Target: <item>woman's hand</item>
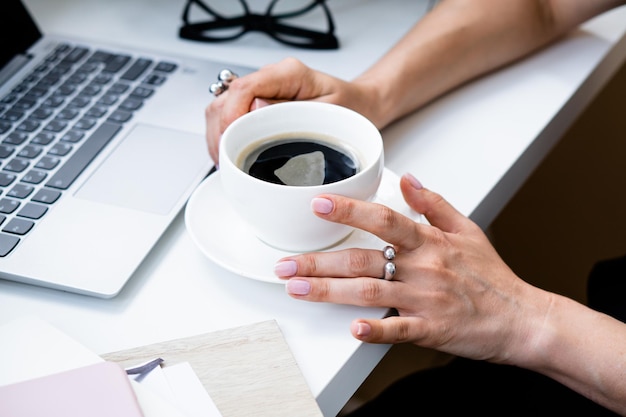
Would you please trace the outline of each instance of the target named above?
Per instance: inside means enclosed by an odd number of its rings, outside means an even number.
[[[288,58],[278,63],[268,65],[251,74],[236,79],[231,82],[227,91],[219,95],[205,110],[206,132],[206,137],[209,153],[214,162],[218,163],[219,141],[224,130],[235,120],[246,113],[255,109],[275,102],[293,100],[310,100],[319,101],[342,105],[363,113],[361,108],[366,103],[371,103],[372,97],[365,98],[367,87],[347,82],[312,69],[306,66],[301,62],[293,58]]]
[[[395,264],[398,270],[392,280],[380,279],[387,261],[380,250],[358,249],[305,254],[284,258],[276,264],[277,276],[289,280],[286,284],[287,292],[294,298],[310,301],[395,308],[399,315],[381,319],[356,319],[351,326],[352,335],[362,341],[377,343],[393,343],[408,342],[462,356],[508,363],[511,355],[527,343],[532,343],[532,329],[541,327],[551,301],[550,294],[526,283],[516,276],[498,255],[486,236],[477,225],[457,211],[439,195],[426,189],[412,176],[404,175],[400,184],[406,202],[415,210],[425,215],[431,225],[417,223],[383,205],[354,200],[336,195],[321,195],[311,205],[318,216],[327,220],[346,224],[368,231],[393,244],[396,251]]]

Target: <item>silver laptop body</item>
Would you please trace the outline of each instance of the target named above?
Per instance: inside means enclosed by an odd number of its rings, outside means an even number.
[[[0,278],[103,298],[116,296],[183,206],[191,193],[212,167],[204,139],[204,109],[211,99],[207,88],[222,68],[229,67],[241,74],[250,71],[216,62],[161,55],[154,53],[39,34],[20,0],[5,0],[5,11],[0,20],[11,19],[14,24],[1,23],[4,38],[22,49],[13,59],[2,58],[7,62],[0,72],[0,217]],[[11,53],[3,41],[3,56]],[[54,69],[60,61],[62,69]]]

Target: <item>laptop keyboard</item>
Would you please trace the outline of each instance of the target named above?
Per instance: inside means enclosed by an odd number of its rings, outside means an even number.
[[[176,64],[98,50],[93,51],[86,47],[61,44],[8,94],[0,99],[0,258],[8,255],[29,232],[33,230],[85,169],[122,128],[177,68]]]

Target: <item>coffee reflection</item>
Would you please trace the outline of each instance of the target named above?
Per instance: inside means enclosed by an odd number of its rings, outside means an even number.
[[[243,171],[254,177],[271,183],[294,186],[312,186],[332,183],[343,180],[356,174],[359,168],[357,160],[350,151],[340,146],[337,139],[311,134],[291,134],[272,137],[260,141],[250,146],[242,154],[243,163],[240,165]]]

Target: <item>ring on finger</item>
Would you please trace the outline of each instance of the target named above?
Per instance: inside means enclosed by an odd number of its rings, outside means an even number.
[[[217,97],[228,89],[229,85],[234,79],[238,78],[238,75],[229,69],[224,69],[219,72],[218,77],[218,82],[213,83],[209,86],[209,90],[213,95]]]
[[[383,256],[387,261],[384,266],[382,279],[389,280],[393,279],[396,273],[396,266],[393,260],[396,256],[396,252],[394,247],[388,245],[383,248]]]
[[[395,248],[392,246],[388,245],[383,248],[383,255],[387,260],[391,261],[395,258],[396,254]]]
[[[388,261],[384,266],[384,271],[383,276],[382,278],[386,280],[392,280],[396,272],[396,266],[394,262]]]

